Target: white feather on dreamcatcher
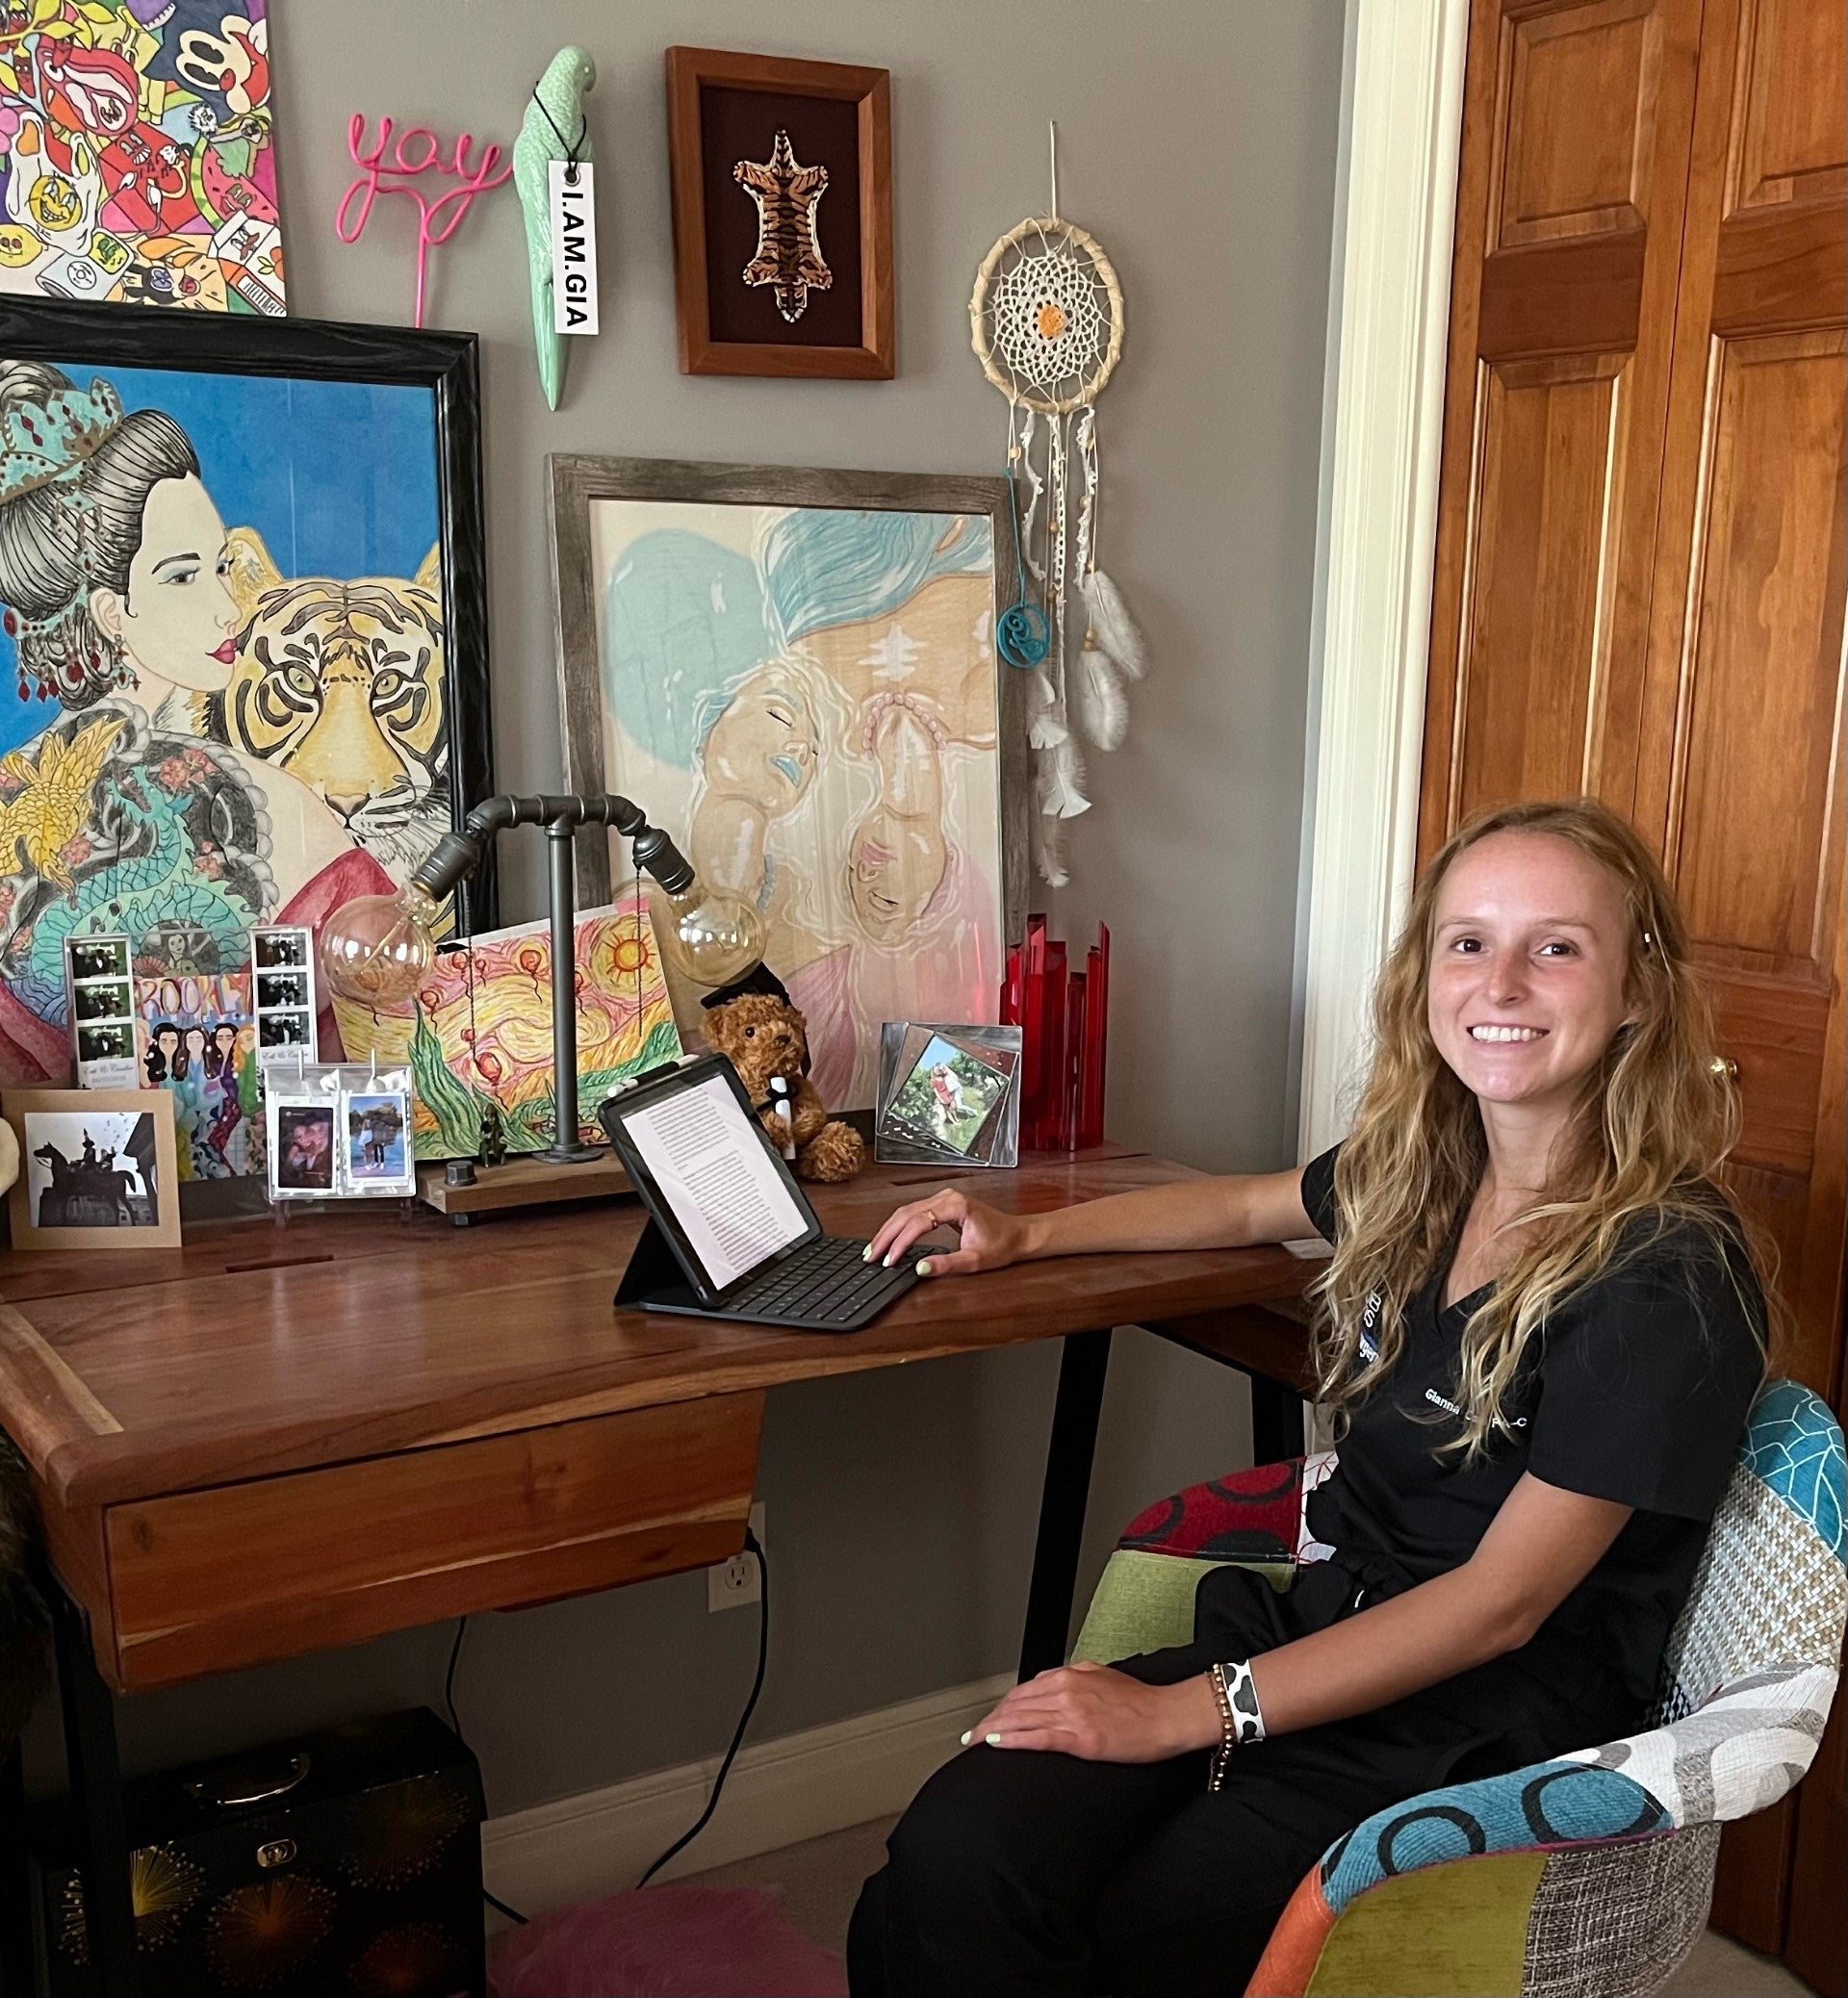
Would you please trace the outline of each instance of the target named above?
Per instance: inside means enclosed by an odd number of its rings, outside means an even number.
[[[1124,320],[1122,295],[1108,256],[1089,233],[1058,217],[1055,134],[1051,216],[1024,220],[995,243],[978,273],[970,302],[972,344],[988,379],[1009,400],[1008,462],[1017,506],[1023,564],[1045,597],[1044,631],[1024,627],[1028,642],[1011,653],[1004,633],[996,634],[1005,658],[1033,672],[1030,731],[1036,777],[1035,860],[1040,875],[1054,887],[1066,884],[1060,829],[1091,807],[1079,737],[1105,752],[1120,746],[1129,725],[1126,681],[1142,679],[1148,666],[1146,644],[1113,581],[1097,565],[1098,454],[1094,402],[1121,355]],[[1085,639],[1071,658],[1072,601],[1085,607]]]

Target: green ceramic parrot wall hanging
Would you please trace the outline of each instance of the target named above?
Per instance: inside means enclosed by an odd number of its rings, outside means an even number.
[[[596,66],[585,50],[567,45],[552,60],[531,94],[513,151],[513,171],[526,227],[536,356],[543,390],[550,408],[558,408],[566,370],[566,339],[554,323],[553,265],[550,217],[550,169],[553,162],[587,162],[591,155],[582,99],[595,84]]]

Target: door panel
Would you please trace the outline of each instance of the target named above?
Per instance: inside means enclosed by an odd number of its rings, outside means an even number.
[[[1477,509],[1466,590],[1473,622],[1457,667],[1455,811],[1462,816],[1498,798],[1583,789],[1597,733],[1595,693],[1604,677],[1612,577],[1611,501],[1623,485],[1626,356],[1592,356],[1576,359],[1484,365],[1480,394],[1481,440],[1474,485]]]
[[[1543,6],[1474,0],[1465,92],[1420,835],[1426,856],[1476,807],[1549,791],[1591,789],[1627,809],[1632,785],[1676,286],[1699,45],[1701,0],[1576,0]]]
[[[1734,115],[1731,121],[1724,214],[1729,219],[1743,210],[1797,203],[1823,205],[1841,202],[1848,193],[1848,172],[1844,171],[1842,106],[1848,102],[1848,38],[1843,36],[1840,11],[1807,0],[1760,0],[1746,13],[1739,35]]]
[[[1829,852],[1835,721],[1841,690],[1841,630],[1848,417],[1842,391],[1844,332],[1828,332],[1714,341],[1700,448],[1707,465],[1692,534],[1691,586],[1676,700],[1681,714],[1670,805],[1668,863],[1696,940],[1755,961],[1757,968],[1812,981],[1826,1007],[1828,982],[1824,857]]]
[[[1542,242],[1642,227],[1646,218],[1659,86],[1660,17],[1651,0],[1604,0],[1599,4],[1505,16],[1502,22],[1491,213],[1496,219],[1490,244],[1496,251]],[[1594,102],[1609,114],[1586,125],[1580,108]]]

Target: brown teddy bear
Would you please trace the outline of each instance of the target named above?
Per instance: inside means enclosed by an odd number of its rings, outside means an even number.
[[[738,982],[707,996],[702,1003],[706,1011],[705,1034],[712,1049],[730,1059],[764,1129],[784,1156],[793,1142],[793,1167],[798,1177],[816,1182],[841,1182],[854,1176],[865,1163],[865,1146],[858,1132],[845,1122],[832,1119],[809,1078],[805,1018],[775,976],[760,965]]]

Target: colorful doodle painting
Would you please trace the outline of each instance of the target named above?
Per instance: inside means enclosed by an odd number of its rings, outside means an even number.
[[[261,1104],[248,971],[213,977],[189,974],[137,978],[136,986],[140,1054],[144,1087],[165,1089],[173,1098],[179,1178],[184,1181],[260,1174],[263,1169]]]
[[[244,13],[227,13],[224,0],[7,0],[0,53],[0,292],[280,317],[285,307],[264,0],[246,0]]]
[[[343,1041],[351,1056],[376,1055],[381,1065],[409,1063],[413,1069],[415,1151],[420,1160],[477,1155],[484,1113],[492,1111],[508,1152],[535,1152],[552,1142],[554,1127],[550,926],[532,923],[476,936],[470,947],[442,952],[418,996],[398,1012],[375,1013],[338,998],[334,1003]],[[633,891],[608,908],[580,913],[575,925],[580,1134],[585,1142],[604,1142],[595,1109],[617,1082],[681,1054],[650,916]]]
[[[63,1081],[69,1069],[62,952],[66,935],[126,932],[138,975],[214,979],[245,971],[253,922],[317,923],[352,894],[390,891],[450,820],[444,604],[434,553],[440,534],[434,391],[422,387],[12,358],[0,349],[0,1082]]]
[[[681,845],[702,876],[752,899],[765,922],[765,959],[807,1016],[814,1084],[832,1108],[864,1109],[875,1100],[880,1022],[911,1017],[978,1021],[993,1017],[1002,965],[1001,842],[991,526],[988,516],[601,500],[592,504],[592,574],[600,613],[604,777],[609,788],[636,799]]]

